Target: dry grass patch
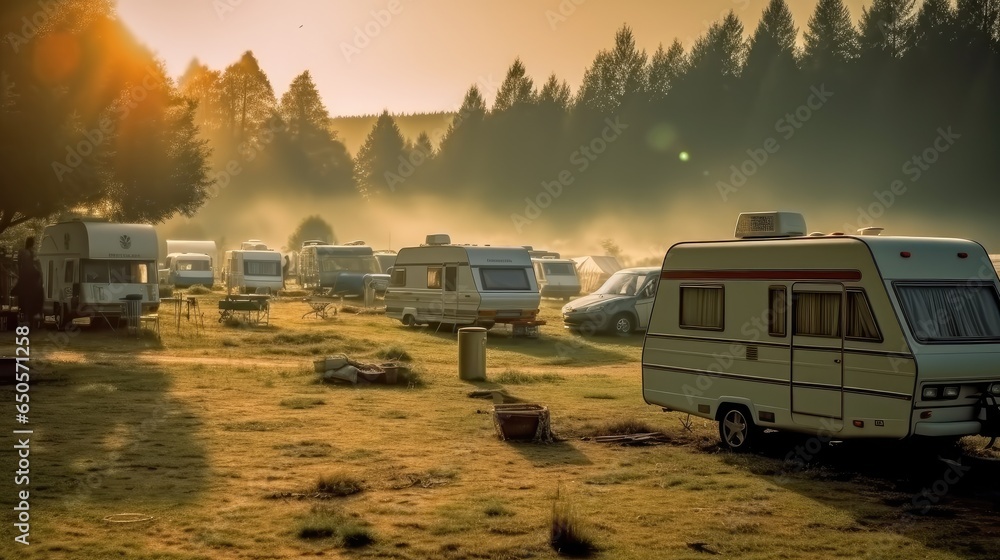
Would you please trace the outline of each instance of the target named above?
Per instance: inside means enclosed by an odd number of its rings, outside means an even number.
[[[315,485],[315,491],[321,494],[339,497],[343,497],[353,495],[362,492],[364,488],[362,481],[344,473],[335,473],[327,475],[320,476]]]
[[[285,399],[279,402],[280,406],[292,409],[307,409],[326,404],[323,399],[313,398],[292,398],[290,399]]]
[[[337,511],[322,507],[314,507],[309,514],[298,522],[295,532],[300,539],[313,540],[336,539],[341,547],[348,548],[358,548],[367,546],[375,542],[374,534],[366,524],[356,519],[351,518]]]
[[[413,360],[413,358],[407,350],[400,345],[396,344],[391,345],[380,348],[376,353],[377,358],[393,361],[405,361],[409,362]]]
[[[548,373],[542,374],[531,374],[509,368],[504,371],[491,380],[497,383],[507,385],[517,385],[541,383],[554,383],[565,380],[562,376]]]
[[[568,503],[557,499],[552,512],[550,532],[550,546],[559,555],[572,558],[587,558],[593,556],[599,551],[590,534],[582,528],[579,520]]]

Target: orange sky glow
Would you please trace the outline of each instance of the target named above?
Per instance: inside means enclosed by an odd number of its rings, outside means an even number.
[[[477,82],[489,103],[513,59],[519,55],[537,85],[553,72],[576,90],[585,70],[599,50],[611,47],[616,30],[626,23],[634,29],[638,46],[651,54],[661,42],[666,46],[676,37],[689,48],[696,38],[731,8],[744,23],[746,34],[751,33],[768,0],[700,0],[696,1],[602,0],[509,0],[502,2],[468,2],[464,0],[305,0],[277,2],[269,0],[174,0],[167,2],[120,0],[116,11],[132,32],[164,61],[171,76],[179,77],[194,57],[218,71],[237,60],[243,51],[253,50],[279,98],[297,74],[309,69],[332,116],[371,114],[387,109],[394,114],[456,110],[467,87]],[[801,34],[816,2],[788,0]],[[868,0],[846,0],[855,21]]]

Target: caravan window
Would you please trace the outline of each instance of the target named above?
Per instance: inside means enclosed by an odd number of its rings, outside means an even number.
[[[865,292],[861,290],[847,290],[847,311],[846,338],[870,341],[882,341]]]
[[[109,283],[109,268],[106,261],[82,260],[83,282],[90,283]]]
[[[261,261],[244,260],[244,274],[248,276],[281,276],[281,263],[275,260]]]
[[[936,284],[898,283],[896,289],[900,303],[910,327],[918,341],[934,343],[948,342],[995,341],[1000,338],[1000,307],[996,290],[992,284],[961,283],[947,284]]]
[[[390,282],[390,286],[395,287],[404,287],[406,284],[406,268],[394,268],[392,272]]]
[[[74,279],[74,266],[75,262],[71,260],[67,260],[65,266],[64,283],[69,284],[73,283]]]
[[[566,263],[542,263],[545,276],[573,276],[575,271],[573,265]]]
[[[793,297],[794,335],[840,338],[841,292],[796,292]]]
[[[427,267],[427,288],[432,289],[441,289],[441,275],[442,271],[441,267]]]
[[[531,289],[527,274],[525,268],[481,268],[480,272],[483,289],[490,291],[526,291]]]
[[[769,287],[768,322],[768,334],[772,336],[781,337],[785,337],[787,332],[786,326],[787,318],[786,309],[787,291],[784,286]]]
[[[724,286],[680,286],[680,327],[685,328],[712,330],[724,330]]]
[[[210,271],[209,261],[182,261],[177,265],[177,270],[182,271]]]

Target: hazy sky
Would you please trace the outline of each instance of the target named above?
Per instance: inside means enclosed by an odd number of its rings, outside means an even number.
[[[478,82],[489,103],[513,58],[520,56],[537,85],[553,71],[575,90],[598,50],[611,47],[615,31],[626,23],[634,29],[639,47],[651,54],[661,42],[667,45],[676,37],[687,46],[731,8],[743,22],[747,34],[751,33],[768,0],[511,0],[483,2],[460,0],[173,0],[166,2],[143,0],[119,0],[118,14],[137,37],[164,60],[171,75],[179,77],[193,57],[220,71],[251,49],[269,77],[279,99],[297,73],[309,69],[332,116],[376,113],[384,109],[399,113],[457,109],[468,86]],[[801,33],[816,4],[813,0],[788,0]],[[846,0],[856,22],[871,0]]]

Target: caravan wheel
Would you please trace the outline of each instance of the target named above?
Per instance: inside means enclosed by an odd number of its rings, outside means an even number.
[[[416,321],[413,315],[405,315],[401,321],[403,325],[410,327],[416,326]]]
[[[55,303],[53,311],[56,329],[60,331],[64,330],[68,324],[72,321],[72,318],[67,316],[66,309],[59,303]]]
[[[741,407],[734,407],[724,412],[719,421],[719,432],[723,445],[731,451],[742,452],[749,450],[753,442],[756,428],[745,409]]]

